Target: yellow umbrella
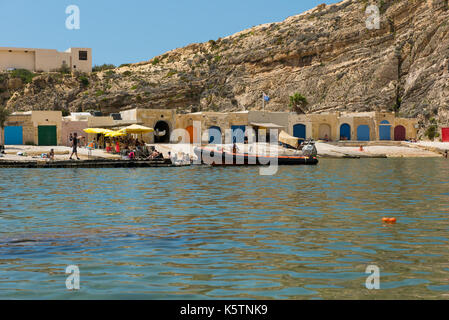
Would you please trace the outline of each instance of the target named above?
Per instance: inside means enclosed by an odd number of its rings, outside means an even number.
[[[129,134],[140,134],[152,132],[155,130],[152,128],[147,127],[139,125],[134,124],[132,125],[127,127],[120,130],[119,131],[119,132]]]
[[[101,133],[103,129],[95,128],[86,128],[88,129],[84,129],[83,131],[90,134],[96,134]]]
[[[94,134],[105,134],[113,131],[111,130],[99,128],[88,128],[83,130],[83,131],[87,133]]]
[[[106,133],[105,136],[108,137],[112,137],[125,136],[126,134],[127,133],[123,133],[118,131],[111,131],[113,132]]]

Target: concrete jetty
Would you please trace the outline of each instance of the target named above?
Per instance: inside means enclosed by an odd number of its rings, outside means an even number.
[[[137,168],[160,167],[175,167],[169,159],[144,161],[120,160],[96,159],[95,160],[67,161],[51,161],[47,160],[29,161],[16,161],[0,160],[0,168]]]

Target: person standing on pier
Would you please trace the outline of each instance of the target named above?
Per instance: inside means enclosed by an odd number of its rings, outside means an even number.
[[[78,140],[77,133],[74,133],[74,135],[72,141],[72,153],[69,159],[72,160],[73,154],[75,154],[77,158],[77,160],[81,160],[80,159],[78,156],[77,152]]]

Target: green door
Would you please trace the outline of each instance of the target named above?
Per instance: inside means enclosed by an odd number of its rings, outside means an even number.
[[[56,146],[57,144],[57,130],[56,126],[38,126],[38,145],[41,146]]]

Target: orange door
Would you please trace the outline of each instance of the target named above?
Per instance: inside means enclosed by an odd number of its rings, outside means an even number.
[[[190,144],[193,144],[193,130],[194,132],[193,127],[194,126],[190,126],[186,128],[186,130],[188,134],[187,138],[186,136],[186,141],[190,142]]]

